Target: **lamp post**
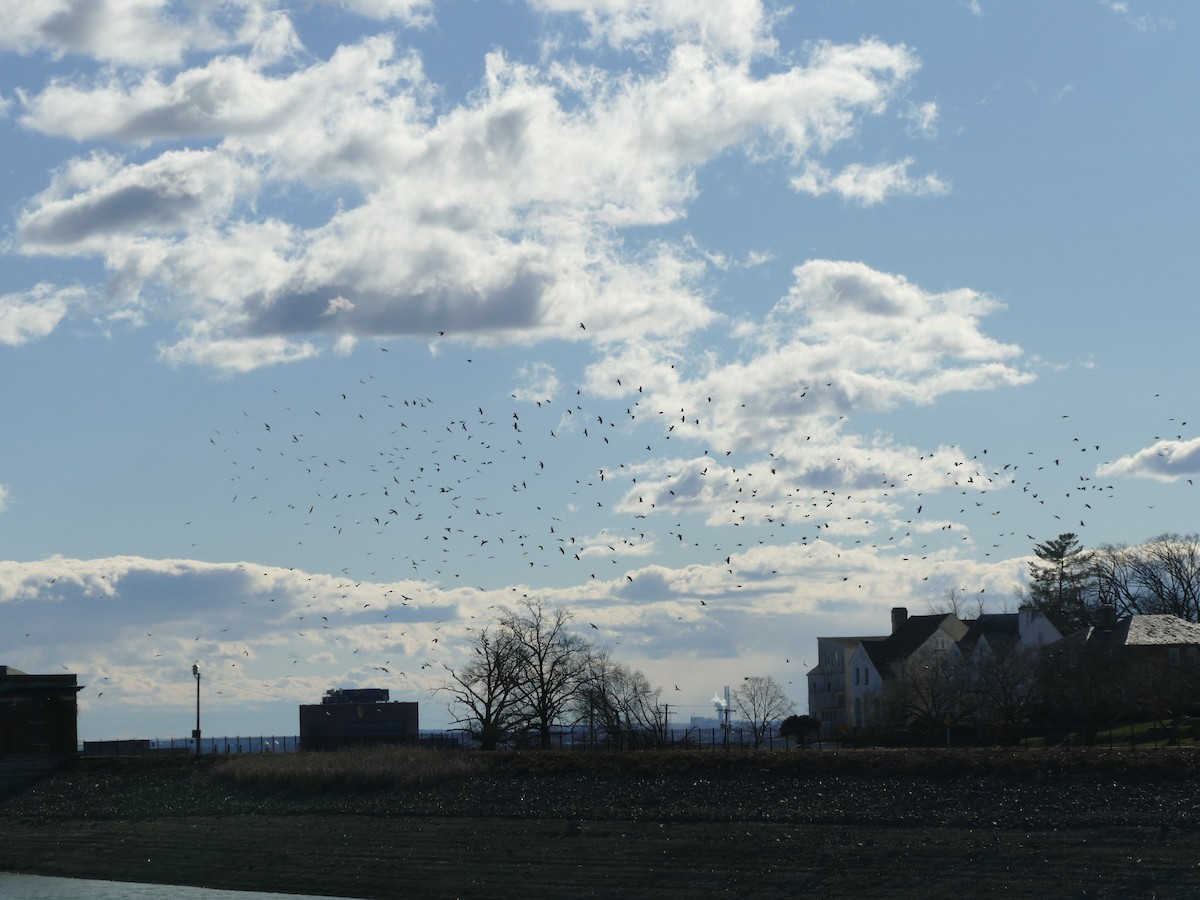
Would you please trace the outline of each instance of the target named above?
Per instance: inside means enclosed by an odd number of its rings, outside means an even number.
[[[196,680],[196,726],[192,735],[195,742],[195,755],[199,756],[201,751],[200,744],[201,735],[200,724],[200,686],[201,676],[197,664],[193,664],[192,669],[192,673]]]

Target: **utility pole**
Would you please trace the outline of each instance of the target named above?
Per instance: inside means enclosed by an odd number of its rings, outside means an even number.
[[[730,728],[730,689],[727,684],[724,688],[724,744],[727,751],[729,746]]]
[[[195,742],[195,755],[199,756],[201,752],[200,707],[200,689],[201,675],[198,668],[198,664],[193,664],[192,672],[196,680],[196,726],[192,736]]]

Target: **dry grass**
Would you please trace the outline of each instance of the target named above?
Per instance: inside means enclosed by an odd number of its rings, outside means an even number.
[[[472,776],[487,771],[491,764],[483,754],[432,750],[406,746],[382,746],[345,749],[337,752],[243,755],[230,757],[215,768],[213,774],[239,783],[274,789],[322,790],[403,787]]]

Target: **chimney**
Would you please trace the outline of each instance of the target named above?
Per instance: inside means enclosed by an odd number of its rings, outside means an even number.
[[[894,607],[891,611],[891,616],[892,634],[896,634],[907,621],[908,613],[906,607]]]
[[[1096,626],[1098,630],[1105,631],[1110,631],[1115,628],[1117,619],[1115,606],[1108,604],[1098,606],[1096,616]]]

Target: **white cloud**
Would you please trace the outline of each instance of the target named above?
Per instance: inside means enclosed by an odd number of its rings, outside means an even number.
[[[870,166],[857,163],[849,164],[836,174],[817,163],[810,163],[802,174],[791,179],[792,187],[799,192],[820,196],[829,193],[836,193],[848,200],[871,206],[882,202],[893,194],[916,195],[938,195],[948,192],[949,185],[934,173],[915,178],[908,173],[914,161],[911,157],[900,161]]]
[[[80,304],[86,298],[86,291],[79,286],[62,288],[46,283],[36,285],[31,291],[0,295],[0,344],[18,345],[49,335],[67,315],[71,306]]]
[[[761,0],[531,0],[533,6],[547,12],[580,15],[593,38],[617,48],[634,46],[663,35],[676,43],[694,42],[720,52],[729,52],[744,56],[774,52],[775,43],[770,33],[772,17],[767,14]]]
[[[139,66],[178,65],[188,52],[213,51],[232,46],[250,46],[264,32],[274,27],[277,14],[271,12],[268,0],[203,0],[182,5],[168,0],[40,0],[36,3],[14,2],[0,3],[0,49],[29,54],[44,50],[54,56],[77,54],[108,62]]]
[[[183,70],[166,82],[155,71],[124,77],[115,71],[97,76],[92,82],[55,80],[37,94],[23,95],[22,125],[46,134],[66,136],[76,140],[102,140],[146,145],[158,141],[226,137],[233,145],[272,155],[294,153],[288,164],[298,161],[302,154],[325,151],[341,132],[346,140],[359,137],[368,124],[379,138],[382,130],[404,126],[403,115],[425,110],[411,105],[423,97],[419,60],[411,56],[394,59],[394,41],[387,35],[368,38],[357,44],[340,47],[330,58],[282,76],[265,75],[256,59],[220,55],[203,66]],[[318,139],[318,150],[289,146],[292,139]],[[388,115],[382,120],[377,105],[386,99]],[[409,92],[388,96],[412,82]]]
[[[10,490],[6,485],[0,484],[0,513],[3,513],[7,508]]]
[[[545,362],[535,361],[521,366],[517,372],[518,384],[512,388],[511,393],[516,400],[532,403],[540,403],[552,400],[556,397],[561,387],[560,380],[554,367]]]
[[[145,164],[123,165],[116,158],[98,154],[88,159],[73,161],[17,218],[22,244],[27,250],[58,254],[95,251],[122,244],[127,236],[185,233],[230,212],[238,200],[253,192],[256,181],[255,172],[218,151],[177,150],[166,152]]]
[[[434,4],[432,0],[323,0],[328,5],[335,5],[364,17],[381,20],[396,20],[409,25],[425,25],[431,23]]]
[[[441,682],[443,664],[457,665],[468,651],[467,632],[530,589],[523,584],[491,591],[444,589],[418,580],[382,583],[244,562],[217,563],[129,556],[92,559],[54,557],[28,562],[0,561],[0,608],[22,624],[13,648],[24,671],[71,671],[80,675],[80,731],[84,738],[186,734],[186,716],[178,734],[153,731],[171,710],[187,709],[195,688],[190,669],[194,661],[202,671],[206,714],[210,734],[258,729],[293,734],[296,703],[317,702],[327,686],[383,686],[423,704],[422,719],[428,728],[440,720],[434,689]],[[660,564],[626,569],[570,587],[537,591],[551,605],[564,604],[576,613],[574,627],[585,637],[613,647],[617,656],[663,684],[684,682],[692,691],[736,677],[733,667],[794,657],[797,667],[833,615],[849,630],[878,631],[894,604],[919,608],[949,585],[994,595],[1010,590],[1024,572],[1024,559],[979,563],[943,551],[923,559],[884,555],[823,539],[806,544],[780,542],[732,552],[728,563],[671,568]],[[638,552],[598,533],[587,546],[606,543],[635,558]],[[803,701],[803,681],[794,693]]]
[[[172,365],[193,364],[208,366],[226,373],[243,373],[262,367],[307,359],[317,355],[319,351],[312,343],[305,341],[291,341],[281,337],[209,339],[196,335],[181,340],[172,345],[159,347],[159,358]]]
[[[1167,482],[1177,481],[1189,475],[1200,473],[1200,437],[1187,440],[1162,440],[1133,454],[1124,456],[1112,462],[1097,467],[1096,474],[1102,477],[1121,476],[1152,479]]]
[[[854,415],[929,404],[950,393],[1025,385],[1035,376],[1015,364],[1021,348],[989,338],[981,329],[981,318],[1003,308],[996,299],[966,288],[933,294],[901,277],[856,262],[813,260],[794,269],[794,286],[763,321],[741,321],[735,331],[742,342],[737,359],[725,359],[714,349],[700,356],[666,342],[627,341],[587,368],[584,385],[588,395],[634,402],[633,424],[642,424],[655,451],[653,461],[627,467],[637,484],[625,491],[619,506],[623,512],[670,515],[687,510],[703,515],[709,524],[821,523],[842,533],[867,534],[884,521],[913,519],[911,497],[921,492],[953,487],[979,494],[1006,489],[1010,477],[984,469],[961,470],[963,453],[949,446],[930,451],[897,444],[885,435],[861,436],[852,433]],[[726,453],[737,453],[736,468],[726,462]]]
[[[343,297],[338,296],[331,299],[328,304],[325,310],[321,315],[326,316],[335,316],[343,312],[348,312],[353,310],[355,306],[353,302]]]
[[[625,231],[677,222],[698,193],[697,169],[732,148],[813,173],[813,160],[855,135],[861,116],[881,114],[919,65],[910,50],[869,39],[855,45],[816,44],[805,63],[758,75],[697,45],[678,45],[658,67],[636,74],[561,62],[538,68],[489,53],[481,88],[460,105],[436,112],[417,56],[397,55],[393,38],[379,35],[339,49],[329,58],[281,75],[267,74],[252,61],[224,55],[165,81],[154,71],[131,79],[101,74],[89,84],[60,82],[24,99],[23,125],[46,133],[151,146],[165,140],[216,141],[210,149],[168,150],[139,162],[99,152],[72,161],[22,211],[18,228],[24,252],[102,256],[113,275],[108,294],[126,316],[151,306],[159,316],[176,319],[186,338],[162,354],[169,361],[225,360],[237,371],[251,365],[254,348],[264,351],[263,364],[305,357],[316,351],[298,338],[445,333],[479,341],[626,340],[646,334],[680,339],[715,320],[704,294],[707,260],[686,242],[624,237]],[[935,176],[911,177],[908,161],[884,167],[849,166],[820,186],[870,204],[894,193],[942,190]],[[257,206],[281,191],[335,211],[303,228],[255,215]],[[608,13],[648,15],[653,6],[616,5]],[[762,24],[758,4],[742,4],[739,15]],[[727,14],[709,5],[695,22]]]
[[[938,104],[932,100],[927,102],[911,105],[906,115],[911,124],[910,131],[915,134],[925,137],[936,137],[939,114]]]
[[[1156,18],[1150,15],[1135,13],[1131,8],[1130,3],[1119,0],[1098,0],[1100,6],[1120,16],[1137,32],[1147,34],[1161,29],[1169,30],[1174,28],[1174,21],[1164,17]]]

